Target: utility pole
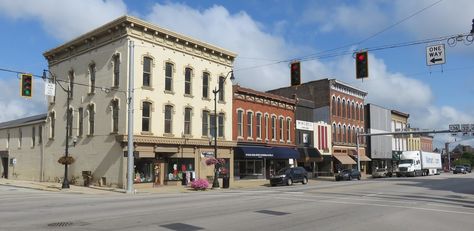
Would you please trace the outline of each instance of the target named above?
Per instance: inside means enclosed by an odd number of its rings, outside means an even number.
[[[449,146],[449,142],[445,142],[445,150],[447,154],[448,160],[448,171],[451,171],[451,162],[450,157]]]
[[[134,194],[133,186],[134,172],[134,157],[133,152],[134,154],[133,135],[133,119],[134,114],[133,110],[134,104],[134,80],[133,76],[134,72],[134,42],[131,40],[129,40],[129,73],[128,79],[129,83],[128,92],[128,137],[127,142],[128,140],[127,160],[128,164],[127,179],[127,194]]]

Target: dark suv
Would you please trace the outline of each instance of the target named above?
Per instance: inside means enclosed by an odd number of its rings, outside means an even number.
[[[345,180],[349,180],[356,179],[360,180],[361,179],[361,175],[359,171],[354,169],[346,169],[342,170],[334,176],[336,181]]]
[[[276,175],[270,177],[270,186],[274,186],[278,184],[291,185],[296,182],[300,182],[303,184],[307,184],[308,182],[308,175],[305,169],[301,167],[289,167],[279,170],[276,174]]]

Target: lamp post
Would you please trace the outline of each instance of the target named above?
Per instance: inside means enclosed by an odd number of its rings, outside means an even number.
[[[218,138],[217,129],[218,122],[217,109],[217,94],[221,91],[220,86],[220,77],[219,79],[218,88],[216,88],[212,91],[214,95],[214,155],[217,160],[217,136]],[[214,165],[214,177],[213,181],[212,188],[219,188],[218,175],[218,166],[219,162]],[[234,80],[235,78],[233,74],[232,70],[227,73],[226,77],[221,82],[225,82],[230,73],[230,80]]]
[[[58,81],[57,82],[53,74],[48,70],[43,70],[43,74],[42,79],[47,79],[46,75],[46,71],[50,73],[50,74],[53,78],[55,83],[58,83],[62,90],[66,92],[67,96],[66,120],[66,124],[65,151],[65,165],[64,163],[65,168],[63,180],[61,189],[65,189],[70,188],[69,182],[68,179],[68,167],[69,147],[69,130],[71,129],[69,126],[71,117],[69,107],[70,109],[70,86],[69,84],[66,90]]]

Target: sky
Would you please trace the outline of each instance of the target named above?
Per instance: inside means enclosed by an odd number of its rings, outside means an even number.
[[[3,33],[0,37],[0,69],[16,70],[40,75],[47,66],[43,53],[95,28],[126,14],[134,16],[171,30],[224,48],[239,54],[234,64],[235,84],[263,91],[288,86],[290,82],[289,61],[302,59],[302,82],[326,78],[335,78],[368,92],[366,102],[408,113],[411,126],[423,129],[448,129],[449,124],[474,122],[474,44],[469,43],[474,37],[459,37],[456,43],[449,45],[447,39],[439,41],[408,46],[399,46],[389,49],[373,49],[398,44],[406,44],[469,33],[472,28],[474,1],[470,0],[336,0],[332,1],[316,0],[289,1],[285,0],[199,1],[107,0],[0,0],[0,29]],[[16,73],[0,71],[0,122],[43,113],[47,111],[43,82],[35,79],[33,99],[24,99],[19,94],[19,79]],[[355,80],[354,51],[369,49],[369,79]],[[446,61],[444,65],[426,66],[426,46],[445,44]],[[472,143],[473,136],[455,138],[447,134],[435,136],[435,147],[442,147],[444,142]]]

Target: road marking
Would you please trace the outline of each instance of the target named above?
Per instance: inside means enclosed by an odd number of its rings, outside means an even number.
[[[345,202],[339,201],[328,201],[316,200],[301,198],[294,198],[280,197],[276,196],[278,197],[272,197],[275,199],[289,200],[300,201],[304,201],[317,202],[324,203],[345,204],[360,205],[371,206],[380,207],[399,208],[417,210],[430,211],[437,212],[450,213],[457,214],[474,215],[474,212],[469,212],[455,211],[439,209],[424,208],[418,207],[413,207],[397,205],[387,205],[379,204],[367,203],[355,202],[343,201]],[[337,199],[341,199],[343,198],[339,198]]]

